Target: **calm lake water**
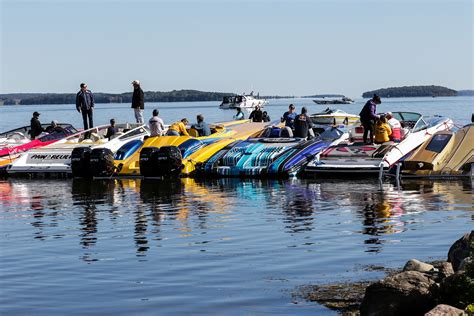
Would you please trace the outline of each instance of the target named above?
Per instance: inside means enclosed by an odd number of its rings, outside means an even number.
[[[464,233],[472,229],[474,221],[473,187],[471,182],[447,181],[403,181],[399,188],[389,181],[382,185],[372,180],[240,180],[236,179],[206,180],[146,181],[134,180],[88,181],[52,179],[0,179],[0,315],[82,315],[87,314],[180,315],[184,314],[213,315],[336,314],[322,306],[293,297],[299,286],[378,278],[383,275],[369,266],[401,267],[410,257],[425,260],[445,259],[450,245]],[[473,109],[473,98],[386,99],[379,110],[408,110],[449,116],[460,124],[468,123]],[[29,123],[31,112],[39,110],[43,122],[55,119],[80,126],[81,119],[70,105],[0,107],[0,131]],[[229,119],[234,111],[216,110],[217,102],[158,104],[166,123],[184,116],[193,117],[202,112],[210,122]],[[132,120],[133,113],[127,104],[96,105],[96,123],[106,123],[111,116]],[[311,113],[323,109],[307,99],[273,101],[267,108],[272,117],[279,117],[290,103],[309,106]],[[350,112],[358,112],[362,104],[360,100],[357,104],[340,107]]]

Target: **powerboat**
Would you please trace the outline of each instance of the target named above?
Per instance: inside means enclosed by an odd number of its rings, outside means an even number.
[[[109,175],[135,177],[141,174],[140,163],[146,163],[147,155],[156,155],[160,148],[165,147],[167,148],[172,146],[177,147],[187,141],[193,139],[201,142],[195,146],[208,145],[216,141],[233,136],[236,133],[235,128],[240,125],[249,122],[249,120],[241,120],[237,121],[232,121],[214,124],[210,124],[211,135],[199,137],[197,131],[191,128],[187,129],[190,136],[158,136],[150,137],[141,142],[137,141],[125,145],[117,151],[114,161],[114,171]],[[194,146],[189,146],[188,152],[195,150]],[[168,155],[169,153],[165,154],[164,149],[160,154]],[[191,141],[186,144],[191,144]],[[156,171],[149,171],[153,173]],[[147,149],[142,153],[145,148]],[[162,158],[166,160],[168,158]]]
[[[118,132],[109,139],[105,138],[106,133],[109,125],[103,125],[79,132],[65,138],[45,147],[31,150],[23,154],[13,163],[6,168],[9,175],[22,174],[52,173],[65,174],[75,173],[85,177],[89,176],[94,164],[99,164],[103,162],[94,158],[94,151],[98,150],[101,152],[115,152],[124,144],[139,139],[143,139],[144,136],[149,135],[148,129],[142,124],[135,124],[125,123],[116,125]]]
[[[323,125],[312,128],[317,136],[312,139],[298,138],[293,137],[291,130],[287,127],[278,127],[274,126],[268,127],[256,137],[251,137],[246,140],[233,142],[219,151],[206,162],[200,166],[200,172],[205,174],[223,177],[254,177],[258,176],[281,177],[286,177],[296,175],[311,160],[324,149],[341,141],[346,140],[349,136],[346,127],[342,126],[336,127],[326,125]]]
[[[26,126],[14,129],[0,134],[0,168],[4,168],[14,161],[23,153],[30,150],[43,147],[54,143],[64,138],[78,132],[71,124],[66,124],[58,124],[56,128],[50,131],[52,133],[41,133],[36,139],[32,140],[27,136],[30,130],[30,126]],[[48,124],[44,124],[41,126],[45,129],[50,126]]]
[[[240,140],[246,139],[250,136],[257,136],[269,123],[262,123],[246,122],[232,127],[233,135],[222,138],[201,139],[193,138],[188,139],[177,146],[166,146],[159,148],[151,147],[143,148],[140,158],[140,171],[142,176],[146,178],[149,177],[180,176],[189,176],[194,174],[197,168],[208,160],[213,155],[230,144]]]
[[[351,104],[355,102],[351,99],[347,97],[343,97],[339,99],[328,99],[324,98],[316,99],[312,100],[317,104]]]
[[[310,115],[311,120],[315,124],[330,124],[337,125],[342,124],[347,125],[351,125],[355,124],[359,122],[359,117],[358,115],[346,113],[345,111],[338,109],[332,109],[328,108],[322,112]]]
[[[402,136],[403,138],[400,143],[389,142],[381,144],[369,145],[360,142],[360,136],[364,129],[360,126],[353,126],[350,132],[350,137],[349,141],[328,148],[323,151],[319,157],[308,164],[304,173],[306,175],[317,174],[340,174],[344,173],[348,175],[363,174],[382,174],[426,141],[435,133],[439,131],[449,130],[453,127],[453,123],[451,119],[439,116],[425,117],[418,113],[410,112],[393,112],[393,116],[400,121],[403,128]]]
[[[401,166],[401,178],[420,177],[472,177],[473,173],[474,157],[474,123],[471,123],[456,131],[456,132],[448,130],[437,132],[408,158],[404,160]]]
[[[219,106],[220,109],[231,109],[242,108],[240,109],[246,108],[250,109],[254,108],[258,106],[261,108],[265,106],[269,102],[264,99],[260,99],[258,94],[255,98],[252,91],[252,93],[248,95],[244,94],[235,96],[224,96],[222,102]]]

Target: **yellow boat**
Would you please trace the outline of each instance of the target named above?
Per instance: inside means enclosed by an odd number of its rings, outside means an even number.
[[[427,141],[410,157],[406,159],[403,163],[402,177],[435,177],[446,176],[450,177],[463,176],[471,176],[474,163],[474,129],[474,123],[465,126],[456,132],[450,131],[441,131],[436,133]]]
[[[210,124],[212,134],[209,136],[197,137],[197,131],[191,128],[187,130],[191,136],[159,136],[147,138],[143,143],[137,142],[127,144],[120,149],[115,156],[114,164],[116,169],[116,176],[135,176],[140,175],[140,157],[142,153],[142,149],[147,148],[145,152],[151,148],[159,149],[165,147],[176,147],[181,145],[180,149],[185,152],[194,150],[198,147],[208,146],[223,139],[231,139],[235,140],[237,134],[243,134],[239,137],[247,137],[253,133],[249,132],[243,133],[243,129],[255,132],[263,128],[264,123],[249,123],[249,120],[239,120],[214,124]],[[241,126],[248,126],[250,127],[244,128]]]

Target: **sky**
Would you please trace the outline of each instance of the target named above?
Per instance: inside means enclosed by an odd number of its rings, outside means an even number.
[[[458,90],[474,88],[473,0],[390,0],[274,1],[196,0],[192,1],[110,0],[81,1],[69,0],[0,0],[0,93],[38,92],[69,93],[78,91],[80,82],[86,82],[93,92],[123,93],[132,90],[131,80],[140,79],[144,91],[166,91],[184,89],[240,93],[254,91],[264,95],[304,95],[336,93],[358,98],[365,91],[387,87],[411,85],[441,85]]]

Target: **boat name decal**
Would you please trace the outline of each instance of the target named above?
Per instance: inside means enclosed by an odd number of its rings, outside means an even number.
[[[71,157],[71,155],[67,154],[35,154],[30,157],[32,159],[44,159],[55,160],[70,159]]]

